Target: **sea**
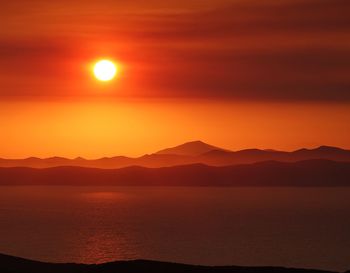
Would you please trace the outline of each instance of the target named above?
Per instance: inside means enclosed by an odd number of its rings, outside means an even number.
[[[30,186],[8,187],[1,186],[0,191],[0,253],[49,262],[103,263],[117,260],[146,259],[205,265],[281,266],[324,269],[343,271],[350,269],[350,188],[321,188],[237,187],[227,188],[205,187],[80,187]]]

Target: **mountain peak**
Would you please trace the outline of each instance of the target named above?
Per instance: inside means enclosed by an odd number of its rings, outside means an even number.
[[[328,153],[347,152],[344,149],[332,146],[323,145],[316,148],[311,149],[305,148],[300,149],[295,151],[295,152],[309,153],[315,152]]]
[[[195,140],[197,141],[192,141],[173,147],[161,150],[155,153],[156,154],[170,154],[177,155],[192,156],[196,156],[215,150],[220,150],[224,151],[224,149],[211,145],[199,140]]]
[[[190,144],[203,145],[203,144],[206,145],[210,145],[208,144],[207,144],[204,142],[200,140],[196,140],[194,141],[190,141],[183,144],[183,145],[186,144]]]
[[[324,145],[321,145],[323,146],[318,146],[320,147],[316,148],[316,150],[329,151],[338,151],[343,150],[343,149],[336,147]]]

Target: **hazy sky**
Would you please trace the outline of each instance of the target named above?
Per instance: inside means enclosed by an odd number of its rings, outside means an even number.
[[[116,82],[111,94],[118,96],[197,97],[221,97],[270,100],[350,100],[350,15],[350,2],[346,0],[293,0],[271,1],[249,0],[217,1],[75,1],[13,0],[0,4],[1,19],[0,42],[1,96],[27,95],[62,96],[88,95],[84,89],[88,84],[83,66],[99,56],[110,56],[126,65],[122,80]]]
[[[123,1],[13,0],[0,3],[0,126],[4,132],[0,137],[0,157],[48,156],[54,155],[95,157],[120,153],[136,155],[188,140],[201,139],[231,148],[258,147],[292,149],[301,145],[329,144],[350,148],[349,116],[350,112],[350,0],[284,0],[276,1],[242,0],[196,1],[192,0],[162,1]],[[104,56],[117,61],[121,70],[116,80],[102,85],[91,76],[91,64]]]

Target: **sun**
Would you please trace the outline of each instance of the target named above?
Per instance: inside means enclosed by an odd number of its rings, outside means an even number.
[[[117,67],[112,61],[108,60],[99,60],[94,66],[94,67],[93,71],[96,78],[101,81],[109,81],[113,79],[116,75],[118,71],[117,68]]]

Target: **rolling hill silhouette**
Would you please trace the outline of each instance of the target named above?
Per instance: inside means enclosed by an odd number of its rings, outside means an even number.
[[[162,150],[152,154],[147,154],[137,158],[133,158],[122,156],[108,157],[90,160],[79,157],[74,159],[70,159],[59,157],[55,157],[42,159],[34,157],[23,159],[0,159],[0,167],[19,167],[46,168],[64,166],[74,166],[109,169],[122,168],[130,166],[139,166],[151,168],[156,168],[190,164],[204,164],[212,166],[225,166],[241,164],[247,164],[271,160],[285,162],[295,162],[303,160],[318,159],[326,159],[336,161],[341,161],[350,162],[350,150],[327,146],[323,146],[313,149],[301,149],[291,152],[270,150],[248,149],[237,151],[230,151],[210,145],[200,141],[193,141],[175,147]]]
[[[4,168],[0,168],[0,185],[89,185],[112,186],[296,186],[300,187],[307,186],[350,186],[350,162],[339,162],[321,159],[316,160],[309,160],[294,162],[285,162],[269,161],[247,164],[217,167],[200,164],[186,165],[157,168],[148,168],[137,166],[115,169],[103,169],[76,167],[58,167],[42,169],[22,167]]]
[[[119,261],[101,264],[93,264],[89,265],[85,264],[64,264],[39,262],[11,256],[0,254],[0,272],[3,273],[116,273],[114,272],[123,273],[197,273],[336,273],[331,271],[308,269],[302,269],[278,267],[254,267],[232,266],[205,266],[181,264],[177,263],[163,262],[144,260]]]

